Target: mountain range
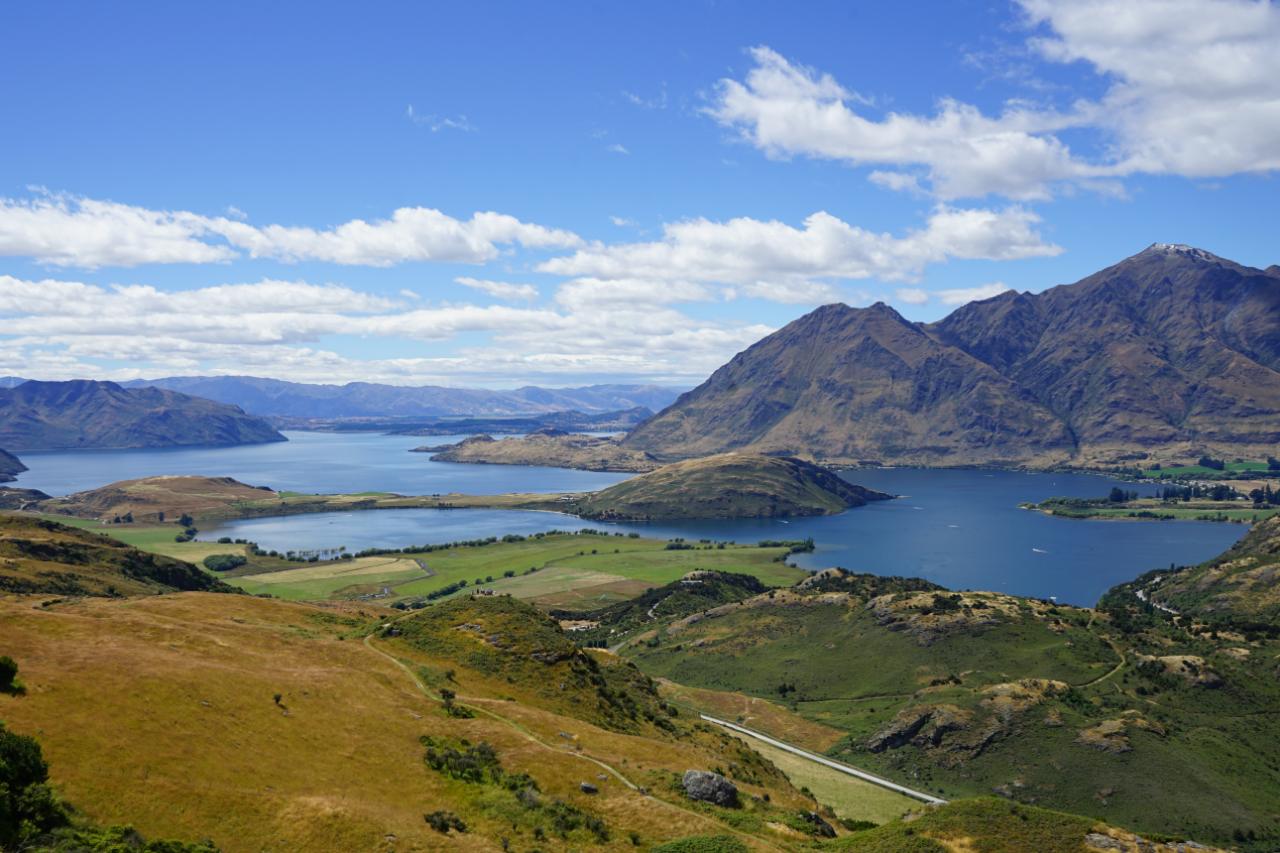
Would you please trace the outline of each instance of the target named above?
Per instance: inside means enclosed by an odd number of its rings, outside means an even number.
[[[828,461],[937,465],[1114,465],[1140,458],[1181,458],[1203,452],[1261,457],[1280,443],[1280,266],[1253,269],[1186,245],[1157,244],[1083,280],[1034,294],[1011,291],[963,306],[936,324],[912,323],[883,302],[861,309],[838,304],[821,307],[739,353],[705,382],[635,429],[624,444],[662,458],[686,458],[737,449],[814,457]]]
[[[205,445],[235,445],[286,440],[262,418],[250,416],[237,407],[159,388],[125,388],[115,383],[87,380],[62,382],[27,381],[13,387],[0,389],[0,446],[16,451],[39,450],[145,448]]]
[[[426,386],[412,387],[360,382],[337,385],[309,384],[246,376],[190,376],[121,382],[125,388],[154,387],[177,391],[236,406],[253,415],[306,418],[481,416],[527,415],[574,410],[590,414],[644,407],[656,412],[671,404],[678,394],[676,390],[654,385],[595,385],[576,388],[556,389],[528,386],[512,390],[495,390]]]

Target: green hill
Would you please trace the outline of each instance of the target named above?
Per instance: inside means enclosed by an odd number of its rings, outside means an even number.
[[[1263,630],[1275,635],[1280,633],[1280,519],[1279,515],[1259,522],[1227,552],[1200,565],[1172,570],[1157,570],[1111,590],[1103,600],[1103,605],[1118,611],[1131,610],[1164,618],[1179,615],[1225,628],[1235,627],[1248,632]]]
[[[140,551],[109,537],[24,515],[0,514],[0,591],[9,593],[108,596],[151,594],[182,590],[229,591],[234,589],[194,566],[176,559]]]
[[[744,518],[835,514],[873,501],[892,497],[848,482],[830,470],[796,458],[731,453],[674,463],[588,495],[573,503],[570,510],[585,518],[651,520],[678,518]]]
[[[829,755],[951,799],[988,794],[1092,816],[1149,833],[1174,833],[1223,844],[1254,839],[1241,850],[1272,850],[1280,840],[1274,791],[1280,788],[1274,743],[1280,736],[1280,684],[1274,676],[1280,640],[1263,632],[1242,633],[1159,619],[1144,621],[993,593],[950,593],[919,581],[896,581],[832,572],[823,577],[662,624],[648,639],[622,649],[645,673],[700,688],[734,691],[782,702],[804,717],[846,733]]]
[[[753,575],[716,571],[693,571],[676,581],[647,591],[636,597],[591,611],[552,610],[551,615],[557,619],[575,624],[575,638],[583,645],[615,646],[636,633],[666,621],[742,600],[766,592],[768,587]]]

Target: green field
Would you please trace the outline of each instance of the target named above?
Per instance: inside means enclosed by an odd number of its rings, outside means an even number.
[[[899,817],[920,805],[918,801],[801,757],[753,738],[741,737],[742,741],[771,762],[784,773],[795,787],[809,790],[820,803],[831,806],[837,815],[842,818],[883,823]]]
[[[604,594],[603,604],[639,594],[647,586],[659,586],[678,579],[692,570],[717,568],[752,574],[769,584],[788,585],[806,574],[779,561],[788,549],[750,546],[701,547],[691,550],[667,550],[663,540],[582,534],[555,534],[516,541],[456,547],[445,550],[396,554],[366,560],[387,560],[382,571],[353,568],[352,561],[302,565],[297,568],[227,578],[250,593],[266,593],[293,600],[344,598],[390,590],[385,602],[419,598],[465,580],[468,589],[481,585],[522,598],[537,599],[552,596],[557,604],[574,605],[580,601],[598,600],[594,594]],[[430,575],[418,566],[417,561],[424,563]]]
[[[42,513],[39,517],[68,526],[104,534],[141,550],[183,560],[199,565],[205,557],[216,554],[243,554],[246,546],[202,541],[176,542],[175,538],[183,529],[175,524],[127,525],[106,524],[98,520]]]
[[[1142,476],[1153,479],[1177,479],[1182,478],[1227,479],[1235,477],[1268,473],[1268,464],[1264,461],[1246,461],[1226,462],[1223,470],[1199,465],[1170,466],[1144,470]]]

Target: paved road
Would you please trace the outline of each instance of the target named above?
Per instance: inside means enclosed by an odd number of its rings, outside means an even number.
[[[927,793],[914,790],[850,766],[775,739],[733,723],[700,713],[701,719],[761,741],[775,747],[873,784],[930,804],[945,804],[947,801]]]

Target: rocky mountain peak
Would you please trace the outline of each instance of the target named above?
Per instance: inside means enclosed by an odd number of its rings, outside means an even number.
[[[1202,249],[1185,244],[1156,242],[1137,256],[1148,255],[1175,255],[1202,261],[1219,262],[1223,259],[1212,253]]]

